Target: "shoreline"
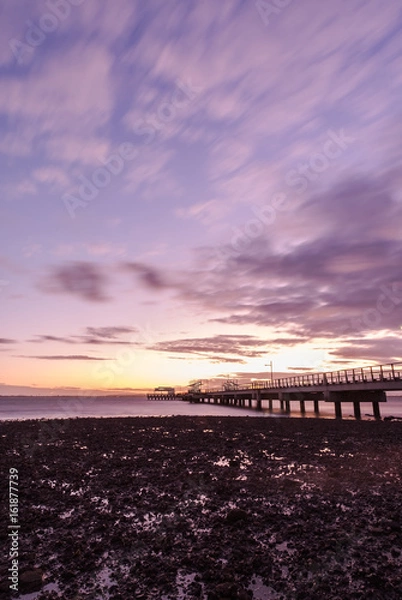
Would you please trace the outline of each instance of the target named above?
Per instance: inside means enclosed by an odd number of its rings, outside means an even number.
[[[72,418],[129,418],[139,416],[221,416],[280,418],[320,419],[336,419],[335,410],[332,403],[323,403],[319,414],[315,414],[312,402],[306,401],[306,412],[302,413],[297,403],[292,403],[290,413],[276,405],[271,412],[268,406],[262,406],[262,412],[255,408],[227,406],[211,403],[189,403],[178,400],[174,401],[151,401],[141,397],[128,400],[124,397],[94,399],[71,398],[59,400],[38,397],[37,399],[0,399],[0,422],[18,420]],[[392,416],[402,418],[402,397],[389,398],[380,408],[382,419],[387,419]],[[353,403],[345,402],[342,408],[342,416],[344,420],[355,419]],[[374,418],[371,403],[363,404],[361,408],[362,420],[369,420]]]
[[[399,575],[402,564],[401,531],[402,479],[402,422],[390,421],[248,417],[234,416],[113,417],[10,421],[0,422],[0,462],[6,474],[11,467],[19,471],[20,541],[20,577],[28,571],[44,574],[37,600],[67,598],[120,600],[124,598],[166,600],[180,598],[258,600],[369,598],[393,600],[402,597],[402,585]],[[10,565],[2,561],[1,572]],[[26,586],[20,593],[31,591]]]

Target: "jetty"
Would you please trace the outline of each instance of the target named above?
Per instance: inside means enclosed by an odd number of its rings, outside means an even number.
[[[274,403],[279,403],[279,407],[290,414],[293,402],[298,404],[302,414],[306,413],[306,402],[312,402],[315,414],[320,414],[320,402],[334,403],[336,418],[342,418],[342,408],[345,403],[352,403],[356,420],[361,418],[361,403],[371,403],[375,419],[381,419],[380,404],[387,401],[386,391],[402,391],[402,363],[380,365],[320,373],[312,373],[262,381],[253,381],[249,386],[241,387],[234,381],[226,381],[220,390],[202,389],[202,382],[198,381],[189,386],[188,392],[181,394],[182,399],[191,402],[210,403],[250,408],[261,410],[265,408],[273,411]]]
[[[180,395],[175,393],[175,388],[167,386],[159,386],[154,389],[154,392],[146,394],[149,400],[172,400],[177,399]]]

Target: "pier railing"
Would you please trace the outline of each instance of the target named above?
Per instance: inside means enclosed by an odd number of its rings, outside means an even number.
[[[335,386],[338,384],[369,383],[389,381],[402,381],[402,363],[394,363],[387,365],[380,365],[341,370],[332,372],[314,373],[299,375],[271,380],[255,381],[248,385],[240,386],[241,390],[254,389],[283,389],[291,387],[307,387],[321,385]],[[209,389],[208,392],[214,392],[225,391],[224,389]]]

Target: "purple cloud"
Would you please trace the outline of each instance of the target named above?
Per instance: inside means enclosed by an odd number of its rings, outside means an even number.
[[[166,280],[161,270],[152,267],[138,262],[128,262],[122,264],[122,269],[136,275],[144,286],[152,290],[160,290],[167,289],[172,286]]]
[[[397,197],[398,178],[391,172],[388,177],[383,175],[359,179],[355,177],[337,184],[333,188],[312,196],[298,207],[297,214],[290,213],[282,216],[281,225],[292,229],[294,242],[283,248],[278,242],[281,238],[275,229],[267,230],[271,237],[261,236],[253,240],[241,250],[228,249],[227,253],[222,253],[218,264],[201,268],[196,265],[186,273],[167,273],[155,267],[136,266],[136,272],[151,274],[152,285],[143,277],[143,284],[157,291],[162,288],[175,290],[180,302],[198,305],[203,314],[208,314],[211,322],[240,326],[253,326],[270,327],[287,335],[276,335],[269,342],[271,346],[295,345],[322,337],[335,339],[351,333],[363,337],[368,331],[399,330],[402,323],[402,276],[400,268],[402,245],[396,224],[402,221],[402,207]],[[212,352],[219,347],[219,339],[214,337],[211,344],[198,338],[159,344],[161,350],[177,352]],[[356,357],[363,350],[356,345]],[[385,357],[387,352],[377,352],[377,356]],[[209,257],[204,248],[202,257]],[[242,347],[247,346],[243,338]]]
[[[25,356],[21,355],[20,358],[31,358],[41,360],[64,360],[95,361],[99,361],[112,360],[109,358],[101,357],[97,357],[85,355],[53,355],[45,356],[41,355],[33,356]]]
[[[86,262],[76,262],[64,266],[54,267],[46,279],[40,286],[45,292],[52,293],[67,294],[92,302],[103,302],[109,300],[106,291],[108,280],[103,269],[97,264]]]
[[[110,327],[87,327],[87,334],[96,338],[107,340],[114,340],[120,336],[127,334],[135,333],[137,332],[136,328],[128,327],[108,326]]]
[[[55,342],[70,343],[75,343],[73,342],[75,341],[70,338],[61,336],[45,335],[37,335],[36,337],[28,341],[35,343]]]
[[[268,342],[249,335],[217,335],[212,337],[200,338],[191,338],[171,340],[154,344],[150,349],[162,352],[167,352],[171,354],[191,354],[216,362],[237,362],[244,363],[243,357],[249,358],[260,357],[266,353],[265,348]]]
[[[110,345],[131,345],[135,342],[129,340],[119,339],[122,336],[129,334],[138,333],[137,329],[131,327],[115,326],[110,326],[108,327],[87,327],[84,335],[61,336],[47,335],[38,335],[30,341],[35,343],[58,342],[70,344]]]
[[[372,339],[351,339],[346,343],[336,349],[331,351],[330,354],[339,360],[363,360],[367,362],[382,364],[395,363],[402,363],[402,339],[397,336],[388,335],[382,338]]]

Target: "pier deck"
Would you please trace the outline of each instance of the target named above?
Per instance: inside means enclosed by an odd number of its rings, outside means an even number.
[[[315,414],[319,414],[320,402],[330,402],[334,403],[336,418],[342,418],[342,404],[346,402],[353,403],[355,418],[361,419],[361,404],[369,402],[372,406],[375,418],[380,419],[380,402],[386,402],[386,391],[402,391],[402,364],[390,364],[324,373],[317,373],[277,379],[270,381],[256,381],[244,388],[213,390],[190,390],[181,397],[190,402],[211,402],[219,404],[251,408],[262,410],[264,401],[272,411],[274,401],[279,402],[281,409],[291,412],[291,402],[300,402],[300,410],[303,414],[306,410],[305,401],[313,401]]]

